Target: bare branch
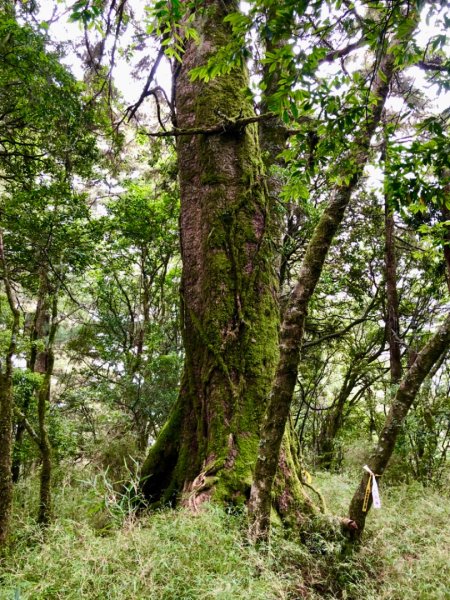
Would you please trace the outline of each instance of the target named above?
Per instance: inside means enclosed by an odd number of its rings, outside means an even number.
[[[415,64],[420,68],[425,71],[442,72],[450,73],[450,63],[442,63],[437,59],[435,60],[428,60],[430,61],[422,60]]]
[[[124,118],[128,118],[129,122],[135,115],[137,111],[142,104],[145,99],[149,94],[150,87],[154,79],[161,60],[164,54],[164,49],[162,46],[159,50],[158,54],[149,74],[143,90],[137,102],[126,109]]]
[[[239,132],[245,127],[250,124],[259,122],[278,117],[277,113],[269,112],[259,115],[255,115],[250,117],[238,118],[229,118],[225,117],[223,121],[208,128],[203,128],[181,129],[175,128],[169,131],[157,132],[147,132],[148,137],[173,137],[199,135],[218,135],[228,133]],[[308,117],[301,117],[295,122],[300,123],[313,121]],[[294,135],[300,133],[298,129],[286,130],[287,135]]]
[[[364,35],[357,41],[341,49],[333,50],[323,57],[319,62],[319,64],[328,62],[332,62],[337,59],[346,57],[353,51],[362,47],[366,44],[366,39]]]

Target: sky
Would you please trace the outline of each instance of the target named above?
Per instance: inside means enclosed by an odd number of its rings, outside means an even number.
[[[131,64],[117,55],[117,62],[114,72],[115,83],[121,92],[126,103],[131,105],[139,98],[147,73],[142,73],[143,77],[139,80],[133,77],[133,61]],[[414,78],[416,84],[432,102],[434,111],[440,112],[450,106],[450,92],[443,93],[438,97],[436,86],[429,86],[426,81],[425,75],[419,67],[413,67],[408,70],[408,75]],[[50,27],[50,33],[52,38],[62,42],[69,40],[82,42],[83,32],[78,23],[69,23],[67,11],[62,17]],[[440,32],[436,27],[436,22],[438,15],[433,16],[427,25],[424,11],[420,26],[415,36],[416,40],[421,47],[426,47],[430,38]],[[171,84],[171,70],[168,60],[162,60],[156,78],[157,84],[161,86],[170,94]],[[83,67],[79,58],[73,51],[68,53],[64,62],[70,67],[75,76],[81,79],[83,75]],[[55,0],[42,0],[38,20],[45,21],[51,18],[56,3]],[[137,21],[145,24],[146,18],[145,3],[140,0],[129,0],[134,10]],[[338,62],[324,67],[330,74],[341,70]],[[123,36],[122,44],[129,44],[132,40],[132,27]],[[402,101],[398,99],[390,99],[388,106],[393,109],[398,110]],[[362,59],[357,57],[353,63],[355,69],[359,68]],[[450,19],[450,8],[442,7],[441,14],[445,12]],[[249,2],[242,2],[244,12],[249,9]],[[142,54],[137,53],[134,62],[141,58]],[[64,12],[64,5],[59,4],[59,11]],[[448,49],[450,54],[450,43]]]

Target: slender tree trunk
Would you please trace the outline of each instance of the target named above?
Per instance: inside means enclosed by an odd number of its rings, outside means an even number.
[[[11,512],[13,491],[11,470],[12,464],[12,407],[13,403],[12,394],[12,379],[9,373],[0,373],[0,553],[5,546],[8,534]]]
[[[12,429],[13,405],[13,385],[12,381],[13,371],[13,358],[16,348],[16,339],[19,329],[20,315],[10,282],[8,268],[3,245],[3,234],[0,229],[0,259],[1,277],[3,281],[10,310],[12,314],[12,322],[9,346],[0,369],[0,554],[3,550],[7,541],[11,516],[13,492],[12,477],[12,446],[13,442]]]
[[[251,125],[241,129],[231,129],[215,135],[188,135],[179,137],[177,145],[181,199],[181,248],[183,267],[181,290],[183,333],[186,359],[179,398],[166,424],[143,465],[143,491],[154,501],[172,499],[182,492],[184,502],[193,507],[210,496],[240,504],[248,498],[259,437],[259,428],[278,355],[277,330],[279,324],[275,252],[270,240],[274,225],[271,220],[256,126]],[[253,116],[252,103],[245,91],[249,84],[246,68],[235,68],[229,75],[218,77],[207,83],[191,80],[189,73],[192,68],[202,65],[230,39],[231,29],[223,20],[228,12],[237,10],[238,2],[209,0],[196,13],[195,25],[201,42],[187,41],[182,63],[176,82],[177,127],[182,128],[207,128],[226,117]]]
[[[46,368],[43,381],[38,392],[38,415],[40,448],[42,463],[40,477],[40,496],[38,516],[38,522],[44,525],[50,523],[52,509],[51,500],[52,453],[51,445],[48,434],[47,423],[47,415],[50,403],[51,391],[51,380],[53,373],[55,359],[54,358],[54,342],[57,330],[58,298],[55,292],[52,299],[52,311],[49,334],[46,349],[46,359],[45,357]]]
[[[395,226],[393,213],[389,206],[387,198],[385,198],[385,267],[386,285],[387,317],[386,322],[390,356],[390,364],[391,384],[398,384],[402,376],[401,351],[399,320],[399,308],[397,288],[397,265],[395,251]]]
[[[300,353],[308,304],[320,277],[325,259],[335,234],[342,220],[353,191],[357,185],[369,156],[371,139],[380,121],[392,77],[395,71],[395,58],[392,45],[379,63],[372,90],[373,103],[362,134],[354,141],[354,149],[349,158],[354,165],[353,171],[349,176],[349,183],[338,187],[324,211],[309,243],[300,269],[299,280],[291,296],[282,324],[280,340],[280,357],[265,416],[262,425],[260,446],[256,464],[249,505],[250,525],[250,537],[257,541],[267,539],[269,534],[272,489],[282,440],[289,413],[297,378]]]
[[[448,315],[442,325],[417,356],[414,362],[405,375],[395,395],[377,446],[370,459],[368,464],[373,473],[380,476],[384,473],[394,449],[397,438],[409,410],[424,380],[434,365],[448,348],[450,344],[450,315]],[[352,522],[356,524],[357,528],[351,530],[353,538],[359,538],[363,532],[367,515],[372,501],[370,496],[367,511],[363,510],[365,496],[369,475],[365,472],[350,504],[349,515]]]
[[[446,268],[446,274],[447,286],[450,293],[450,226],[446,226],[444,234],[444,238],[443,251]],[[443,205],[441,209],[442,217],[444,222],[450,222],[450,210],[446,203],[450,203],[450,182],[445,189],[445,193]],[[450,173],[446,171],[446,176],[450,179]]]
[[[41,341],[49,334],[49,321],[50,317],[49,313],[48,292],[48,278],[44,269],[41,269],[39,279],[40,279],[37,303],[30,335],[31,349],[29,357],[27,361],[27,367],[30,371],[45,374],[47,369],[47,351],[39,348],[39,341]],[[25,421],[27,417],[29,405],[33,394],[32,392],[29,398],[27,398],[22,409],[23,417],[17,420],[16,430],[14,438],[14,452],[12,470],[13,483],[17,483],[20,477],[21,465],[21,450],[23,442],[23,437],[26,430]]]
[[[318,460],[320,467],[327,470],[331,469],[335,454],[335,439],[342,426],[344,409],[347,401],[351,394],[356,383],[357,376],[352,373],[352,366],[350,366],[345,377],[334,406],[330,409],[328,414],[325,416],[323,426],[318,439]]]

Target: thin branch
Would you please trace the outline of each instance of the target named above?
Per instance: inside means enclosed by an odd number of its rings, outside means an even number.
[[[319,61],[319,64],[332,62],[337,59],[346,57],[353,51],[362,47],[367,43],[365,36],[362,36],[358,41],[354,42],[343,48],[336,50],[332,50]]]
[[[323,342],[342,337],[343,336],[350,331],[353,327],[366,321],[371,310],[374,306],[376,302],[376,295],[373,300],[369,305],[363,315],[359,318],[352,322],[344,328],[336,332],[325,335],[319,339],[310,341],[303,344],[303,349],[310,348],[322,344]]]
[[[151,69],[141,95],[136,103],[130,106],[126,110],[123,119],[119,122],[119,126],[123,121],[127,116],[129,122],[135,115],[137,111],[145,99],[149,94],[150,87],[154,79],[161,60],[164,54],[164,49],[162,46],[159,51],[155,61]]]
[[[421,60],[415,65],[425,71],[443,72],[450,73],[450,63],[444,63],[444,64],[432,61]]]

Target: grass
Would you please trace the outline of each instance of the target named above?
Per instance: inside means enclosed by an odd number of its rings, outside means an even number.
[[[410,598],[425,600],[450,600],[450,503],[448,493],[430,488],[424,488],[421,484],[413,483],[409,485],[404,484],[381,489],[382,507],[379,511],[372,510],[368,518],[367,527],[363,546],[353,560],[353,566],[356,571],[362,568],[367,575],[365,598],[392,600]],[[319,474],[317,483],[329,501],[330,511],[343,515],[354,490],[356,478],[325,474]]]
[[[89,598],[94,599],[180,599],[203,598],[207,599],[250,598],[261,599],[283,597],[279,593],[281,586],[274,573],[264,567],[256,551],[245,547],[238,533],[238,528],[230,526],[229,519],[222,511],[212,509],[194,517],[182,511],[163,512],[141,522],[116,531],[113,535],[99,536],[88,525],[66,520],[58,523],[49,530],[41,544],[36,544],[16,558],[14,566],[6,575],[2,598],[14,598],[15,590],[20,590],[20,597],[36,600]]]
[[[83,483],[60,484],[55,498],[59,516],[52,525],[43,533],[29,516],[35,503],[35,486],[26,481],[18,490],[12,550],[4,563],[0,578],[0,596],[1,600],[110,599],[186,600],[190,599],[259,600],[306,598],[312,600],[323,598],[390,600],[410,598],[428,600],[444,600],[449,598],[450,567],[448,563],[450,532],[450,507],[448,499],[439,492],[414,484],[382,489],[383,509],[371,513],[363,546],[354,554],[342,554],[343,544],[339,534],[329,535],[332,530],[326,520],[315,523],[303,534],[302,541],[289,539],[275,532],[269,553],[259,553],[245,542],[245,519],[212,506],[195,515],[182,510],[168,510],[139,518],[105,519],[101,488]],[[341,475],[317,474],[314,481],[324,494],[333,513],[344,515],[357,479]]]

